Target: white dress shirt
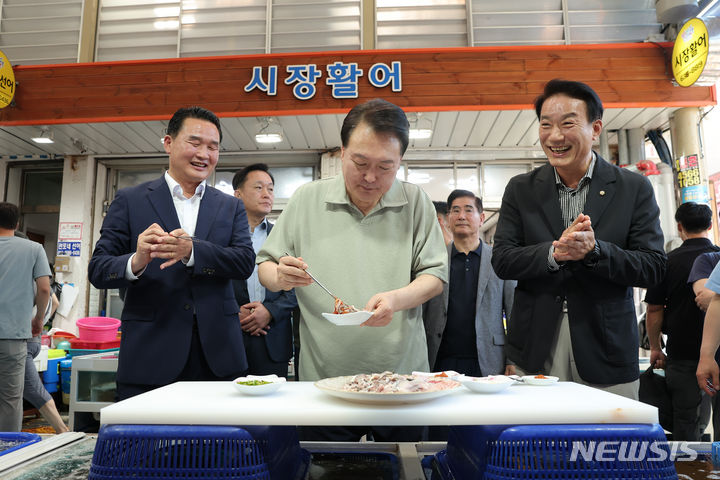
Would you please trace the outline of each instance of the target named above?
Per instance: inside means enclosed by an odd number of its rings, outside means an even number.
[[[266,290],[259,281],[258,272],[258,265],[256,264],[250,277],[247,280],[248,294],[250,302],[264,302]],[[267,219],[263,219],[261,223],[257,225],[251,233],[251,238],[254,250],[256,254],[259,252],[263,244],[267,238],[268,230]]]
[[[204,194],[206,186],[206,181],[204,180],[198,185],[193,196],[189,198],[184,197],[182,188],[178,182],[170,176],[169,172],[165,171],[164,177],[172,196],[173,203],[181,228],[190,236],[194,236],[196,227],[200,203]],[[133,281],[138,279],[146,269],[141,270],[136,276],[132,271],[132,260],[136,254],[133,254],[128,261],[125,275],[126,279]],[[191,251],[189,260],[186,262],[182,259],[183,264],[190,266],[194,266],[194,247]]]

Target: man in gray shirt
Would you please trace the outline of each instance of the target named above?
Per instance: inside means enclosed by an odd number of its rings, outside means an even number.
[[[50,270],[47,257],[41,245],[33,241],[13,236],[19,222],[19,210],[16,205],[0,201],[0,431],[11,432],[20,431],[22,422],[22,406],[27,340],[41,331],[45,312],[50,295]],[[37,313],[32,316],[33,304],[37,305]],[[33,288],[33,280],[36,285],[36,294]]]

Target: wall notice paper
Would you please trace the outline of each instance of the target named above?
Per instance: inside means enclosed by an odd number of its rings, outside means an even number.
[[[82,232],[83,222],[60,222],[59,226],[58,239],[67,240],[82,240]]]
[[[56,312],[63,316],[67,317],[78,295],[79,291],[73,284],[68,283],[64,283],[62,287],[62,291],[59,305]]]

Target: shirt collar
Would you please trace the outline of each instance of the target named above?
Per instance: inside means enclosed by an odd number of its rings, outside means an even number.
[[[175,179],[174,180],[167,170],[164,175],[165,180],[167,184],[172,195],[177,198],[183,200],[190,200],[184,196],[182,188],[178,182]],[[198,196],[201,200],[205,192],[206,186],[206,180],[203,180],[196,188],[194,196]]]
[[[325,203],[342,204],[350,205],[351,203],[345,185],[344,177],[342,172],[329,180],[330,185],[325,196]],[[400,181],[395,179],[391,187],[380,199],[378,203],[373,209],[373,211],[386,207],[390,207],[406,205],[408,201],[407,197]]]
[[[695,238],[690,238],[686,239],[683,243],[683,245],[713,245],[712,241],[708,238],[704,237],[693,237]]]
[[[590,181],[592,177],[592,173],[596,162],[596,155],[594,151],[591,150],[592,156],[591,162],[587,170],[584,175],[578,183],[578,188],[586,182]],[[562,181],[555,167],[553,169],[555,175],[555,179],[556,185],[560,186],[564,186],[567,188]]]
[[[481,239],[478,246],[475,250],[470,251],[469,253],[473,253],[477,255],[477,256],[481,256],[482,252],[483,242]],[[451,250],[451,256],[456,256],[454,255],[459,254],[463,253],[456,249],[455,243],[454,242],[450,245],[452,245]]]

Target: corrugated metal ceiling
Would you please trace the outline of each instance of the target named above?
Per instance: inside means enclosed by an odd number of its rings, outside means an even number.
[[[127,122],[53,125],[48,127],[54,138],[53,144],[37,144],[29,140],[40,133],[40,128],[35,126],[0,127],[0,149],[3,157],[32,157],[59,156],[72,154],[121,155],[146,155],[164,153],[161,141],[167,122],[151,121],[147,122]],[[433,135],[428,140],[411,140],[410,151],[435,151],[465,149],[483,152],[483,158],[521,156],[523,152],[538,151],[537,122],[533,110],[516,111],[456,111],[423,113],[421,118],[427,118],[432,123]],[[222,147],[223,152],[295,151],[302,150],[322,151],[340,146],[340,129],[344,115],[331,114],[277,117],[285,138],[281,143],[266,145],[255,143],[254,136],[260,123],[256,117],[222,118],[224,136]],[[604,128],[609,131],[630,128],[656,129],[665,127],[674,108],[629,108],[605,110]],[[610,143],[615,143],[611,134]]]

